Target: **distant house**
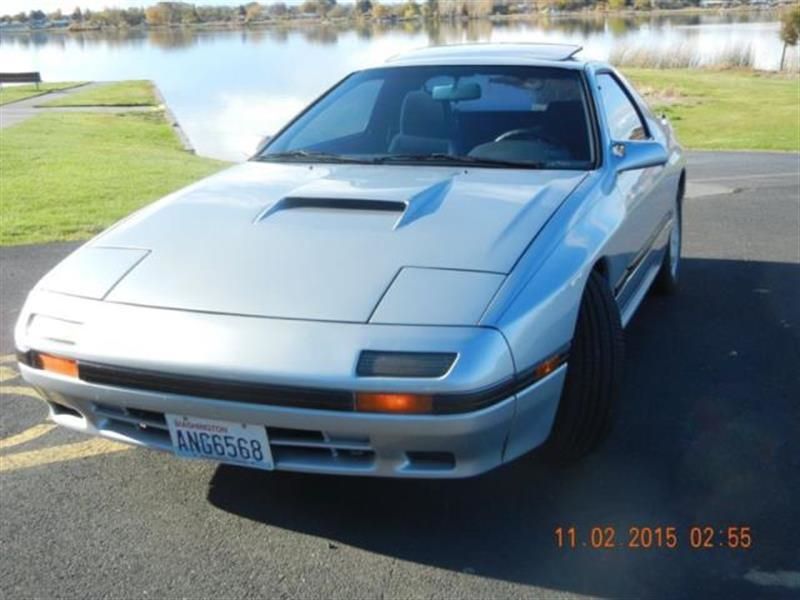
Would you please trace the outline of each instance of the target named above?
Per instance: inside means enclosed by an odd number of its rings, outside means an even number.
[[[0,30],[9,31],[24,30],[28,28],[27,23],[13,21],[11,22],[0,22]]]
[[[65,28],[70,26],[71,22],[71,18],[62,18],[60,19],[53,19],[48,22],[48,27],[53,28]]]

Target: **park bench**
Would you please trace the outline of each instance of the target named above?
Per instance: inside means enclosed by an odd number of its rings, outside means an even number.
[[[39,89],[39,85],[42,80],[39,72],[20,72],[16,73],[0,73],[0,84],[7,83],[35,83],[37,91]]]

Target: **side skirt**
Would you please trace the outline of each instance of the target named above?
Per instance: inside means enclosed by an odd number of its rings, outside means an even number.
[[[627,326],[649,290],[660,269],[674,216],[670,213],[664,220],[653,236],[627,269],[622,279],[615,287],[615,297],[620,308],[621,320],[623,327]]]

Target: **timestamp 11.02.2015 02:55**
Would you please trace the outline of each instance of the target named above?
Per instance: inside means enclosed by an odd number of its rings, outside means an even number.
[[[660,526],[632,526],[621,529],[614,526],[593,526],[583,530],[573,526],[558,526],[554,528],[554,540],[557,548],[570,549],[588,548],[593,549],[674,549],[686,547],[696,550],[719,548],[746,550],[752,547],[753,539],[751,526],[730,526],[716,527],[709,525],[693,525],[689,527]]]

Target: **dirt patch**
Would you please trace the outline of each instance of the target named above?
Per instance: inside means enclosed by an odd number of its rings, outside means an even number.
[[[680,104],[681,105],[694,104],[699,102],[699,98],[687,95],[680,89],[673,86],[662,88],[655,88],[651,86],[642,86],[637,89],[650,106],[655,106],[666,107]]]

